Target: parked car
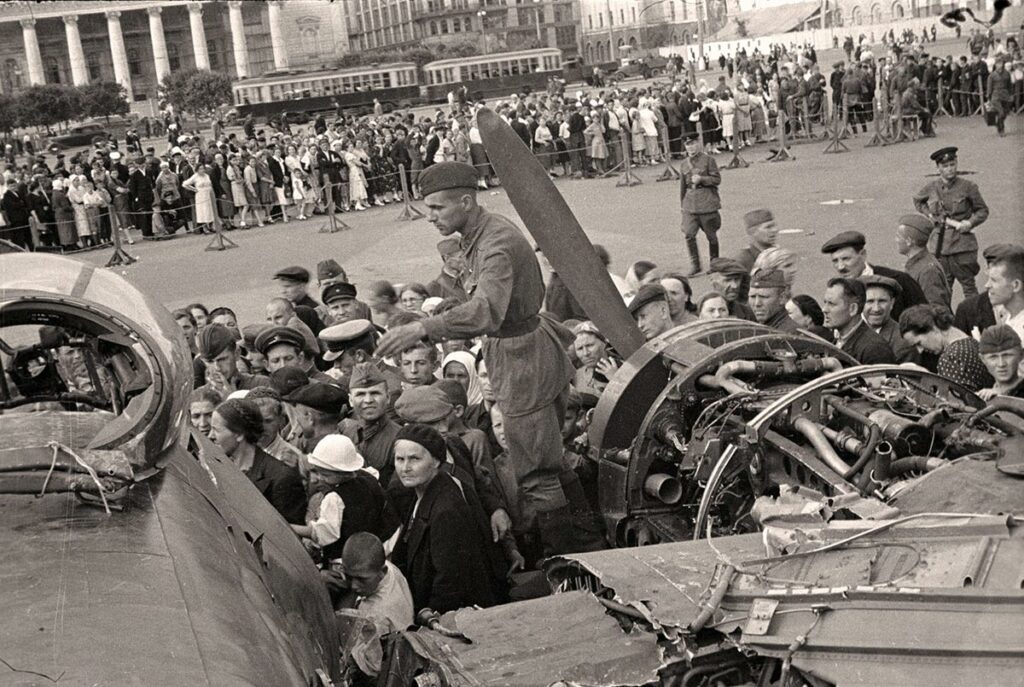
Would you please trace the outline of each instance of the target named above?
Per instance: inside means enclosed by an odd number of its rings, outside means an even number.
[[[645,79],[660,76],[664,72],[668,63],[668,59],[660,56],[651,56],[647,57],[624,59],[622,65],[612,74],[612,78],[617,81],[632,78],[643,78]]]
[[[89,124],[83,124],[70,128],[67,133],[50,138],[50,150],[62,150],[66,148],[91,145],[97,139],[106,139],[109,128],[99,124],[91,123]]]

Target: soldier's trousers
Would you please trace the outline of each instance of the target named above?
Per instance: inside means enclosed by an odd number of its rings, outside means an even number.
[[[709,246],[709,260],[719,257],[719,243],[717,237],[717,233],[721,226],[721,216],[719,212],[693,214],[684,211],[682,215],[682,229],[693,269],[699,269],[701,265],[697,237],[698,231],[703,231],[707,238]]]
[[[509,454],[519,488],[524,529],[532,527],[539,513],[554,511],[565,507],[568,503],[561,484],[560,475],[563,469],[563,452],[561,426],[565,414],[568,391],[567,387],[552,403],[527,414],[515,416],[504,415],[504,428],[509,447]]]
[[[960,282],[965,300],[978,294],[975,278],[980,271],[980,266],[977,259],[977,254],[973,252],[966,252],[949,255],[943,255],[938,259],[945,273],[951,294],[955,282]]]

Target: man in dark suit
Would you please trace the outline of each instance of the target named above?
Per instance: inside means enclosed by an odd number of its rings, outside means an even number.
[[[285,167],[278,148],[275,144],[270,144],[268,147],[269,154],[267,158],[267,164],[271,174],[277,202],[271,207],[271,217],[276,217],[287,221],[287,217],[283,206],[280,201],[282,197],[285,183]]]
[[[144,161],[133,160],[129,162],[128,189],[129,206],[134,220],[134,224],[141,232],[143,237],[152,237],[152,209],[154,198],[152,182],[144,171]]]
[[[854,278],[835,277],[829,281],[822,303],[822,310],[824,314],[824,326],[834,330],[836,343],[840,349],[852,356],[861,364],[896,364],[896,357],[887,342],[869,326],[862,317],[866,299],[866,289],[862,282]]]
[[[719,256],[719,247],[717,233],[721,226],[719,187],[721,180],[721,174],[714,159],[703,152],[701,142],[697,134],[689,134],[685,144],[686,156],[682,161],[680,170],[681,178],[680,191],[682,214],[682,228],[691,262],[691,269],[687,276],[693,276],[701,272],[701,264],[697,239],[697,231],[703,231],[708,239],[710,261]]]
[[[28,250],[34,249],[29,225],[30,207],[29,193],[26,184],[11,179],[8,183],[6,190],[0,198],[0,209],[5,215],[7,222],[7,230],[0,236]]]
[[[423,161],[424,169],[434,164],[435,160],[435,156],[440,146],[440,136],[434,127],[431,127],[428,134],[426,141],[424,159]]]
[[[878,265],[872,265],[867,262],[866,239],[860,232],[848,231],[838,234],[826,242],[821,249],[822,253],[830,255],[833,266],[840,277],[854,280],[875,274],[893,279],[899,284],[901,291],[893,307],[892,318],[898,321],[899,315],[906,309],[914,305],[924,304],[928,302],[920,285],[905,272]]]
[[[567,144],[567,151],[569,156],[574,178],[583,178],[588,172],[587,158],[584,153],[585,143],[584,131],[586,127],[585,119],[581,111],[584,103],[578,102],[568,118],[569,138]]]

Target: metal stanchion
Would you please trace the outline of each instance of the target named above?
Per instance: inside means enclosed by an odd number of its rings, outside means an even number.
[[[833,117],[831,131],[830,142],[823,152],[824,154],[833,153],[840,153],[849,152],[849,149],[842,140],[842,130],[840,127],[838,117]],[[844,93],[843,100],[843,106],[842,110],[844,114],[847,112],[847,97]]]
[[[729,162],[722,168],[725,169],[747,168],[751,164],[741,157],[739,153],[739,149],[736,143],[736,137],[735,134],[730,137],[729,144],[733,151],[733,155]]]
[[[120,234],[122,229],[119,225],[117,228],[112,230],[112,238],[114,251],[106,264],[106,267],[126,266],[132,264],[137,261],[136,257],[130,255],[123,247]],[[114,224],[114,218],[110,216],[111,225]]]
[[[626,144],[625,139],[620,139],[620,142],[623,156],[624,170],[621,178],[617,181],[616,186],[619,187],[623,186],[630,187],[641,184],[643,182],[632,172],[631,163]]]
[[[407,221],[419,219],[425,216],[419,209],[412,205],[405,170],[404,164],[399,164],[399,174],[403,199],[403,209],[396,219],[399,221]]]
[[[335,213],[336,207],[334,199],[334,191],[333,184],[329,184],[326,188],[328,201],[327,206],[327,221],[318,228],[318,233],[327,233],[332,234],[342,230],[347,230],[352,228],[341,220],[337,218]]]
[[[667,130],[662,130],[662,139],[663,153],[665,157],[665,168],[660,176],[655,181],[662,181],[680,179],[680,172],[673,165],[671,159],[671,154],[670,143]]]
[[[704,138],[702,125],[699,119],[696,123],[696,129],[701,147],[701,150],[704,150]]]
[[[619,170],[628,168],[628,155],[624,155],[621,160],[598,176],[601,178],[606,178],[610,176],[614,176],[619,174]],[[626,146],[624,132],[620,130],[619,137],[623,153],[627,153],[629,152]],[[581,156],[585,156],[583,151],[581,151]]]
[[[981,75],[979,75],[977,80],[978,86],[979,104],[977,109],[972,114],[984,114],[985,108],[985,94],[983,80]]]
[[[768,159],[769,162],[777,162],[795,160],[795,158],[790,152],[786,144],[786,139],[785,124],[787,116],[783,107],[777,114],[777,122],[779,145],[779,149],[769,151],[772,153]]]
[[[876,100],[871,101],[874,114],[873,120],[874,130],[872,137],[864,147],[884,146],[889,144],[890,140],[882,131],[880,123],[881,119],[887,118],[887,107],[885,103],[885,97],[884,92],[879,96],[878,106],[875,105]]]
[[[893,115],[895,123],[895,130],[892,137],[892,143],[898,143],[911,140],[904,129],[904,124],[902,114],[902,105],[901,98],[894,99]]]
[[[206,247],[204,251],[222,251],[231,248],[236,248],[239,246],[230,239],[224,236],[222,230],[222,223],[218,215],[215,211],[213,224],[215,233],[214,237]],[[286,213],[286,209],[282,209],[282,213]]]

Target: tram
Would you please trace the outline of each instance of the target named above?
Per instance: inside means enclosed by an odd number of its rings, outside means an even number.
[[[543,48],[433,61],[420,68],[410,61],[313,72],[286,71],[236,81],[233,86],[234,105],[240,116],[251,115],[256,118],[270,118],[289,112],[315,113],[337,111],[365,114],[371,112],[374,100],[378,99],[386,111],[431,103],[445,102],[449,93],[465,87],[471,98],[475,99],[506,95],[514,92],[543,89],[549,77],[562,74],[562,51],[556,48]]]

